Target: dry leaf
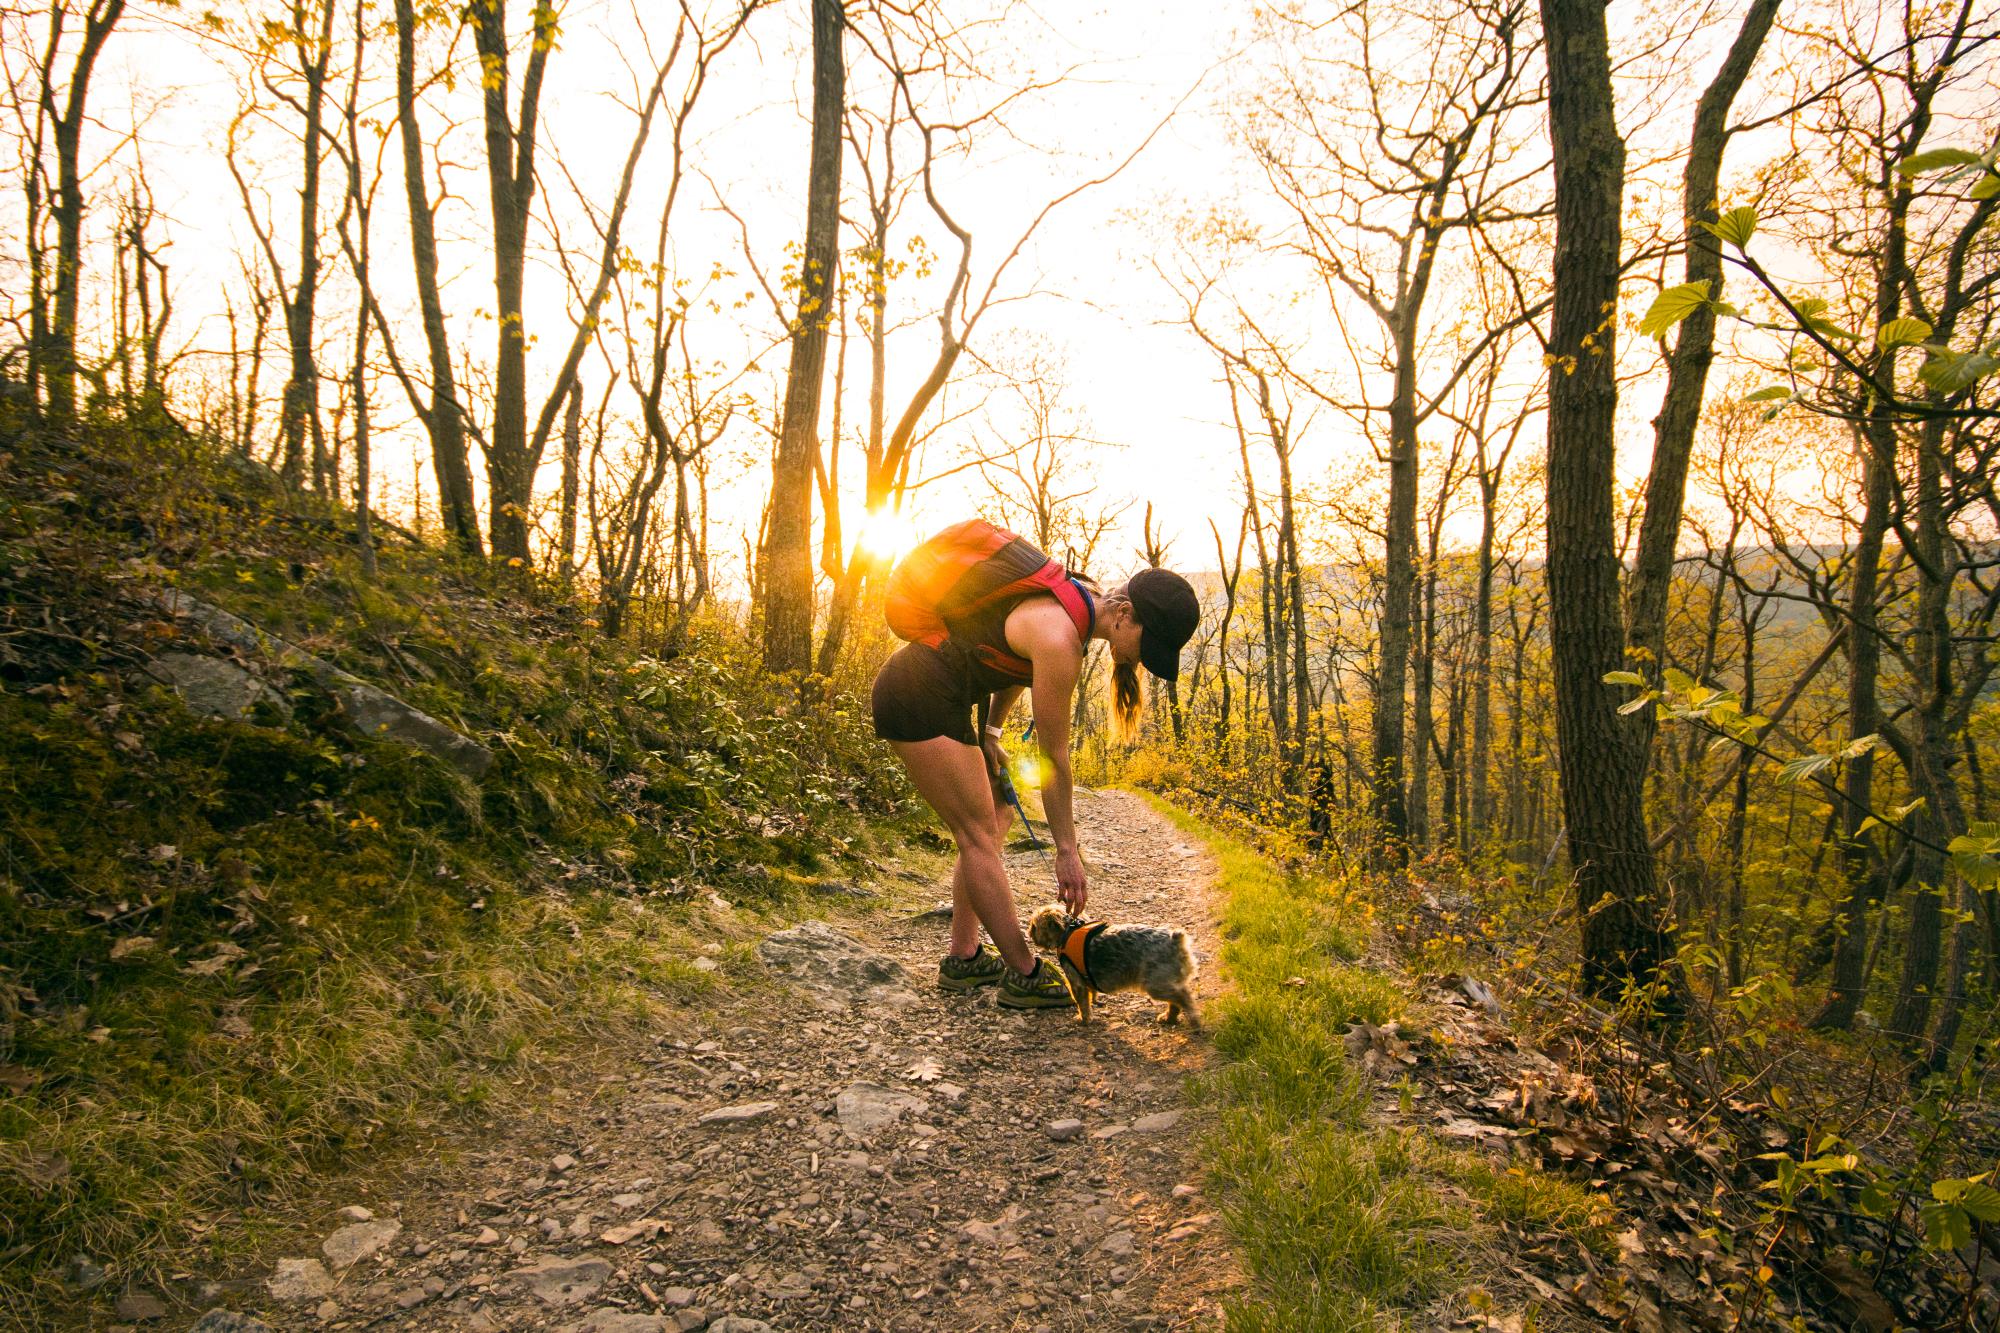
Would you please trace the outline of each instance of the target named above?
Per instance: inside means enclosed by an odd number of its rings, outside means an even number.
[[[153,937],[131,936],[120,939],[113,944],[110,951],[110,959],[116,961],[151,949],[157,942]]]
[[[245,955],[245,950],[233,943],[225,941],[217,945],[215,953],[211,957],[189,963],[182,970],[187,974],[199,976],[213,976]]]
[[[942,1068],[936,1060],[926,1057],[919,1060],[904,1072],[904,1077],[916,1081],[928,1083],[937,1081],[942,1075]]]

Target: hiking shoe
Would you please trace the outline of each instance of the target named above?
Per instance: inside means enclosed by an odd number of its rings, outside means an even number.
[[[1057,1007],[1071,1007],[1073,1002],[1067,983],[1060,969],[1044,960],[1038,960],[1036,970],[1026,976],[1007,967],[997,1000],[999,1006],[1017,1009]]]
[[[992,947],[982,943],[970,959],[962,959],[947,955],[939,964],[938,983],[941,988],[956,992],[966,992],[984,986],[999,983],[1007,970],[1003,960]]]

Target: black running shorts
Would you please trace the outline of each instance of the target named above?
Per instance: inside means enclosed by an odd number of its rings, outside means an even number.
[[[873,686],[871,703],[875,735],[886,740],[913,743],[945,736],[971,747],[978,744],[974,710],[987,700],[978,693],[960,655],[917,643],[908,643],[891,656],[878,673]]]

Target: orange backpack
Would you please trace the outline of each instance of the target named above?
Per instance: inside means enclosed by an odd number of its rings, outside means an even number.
[[[891,573],[886,590],[886,617],[891,630],[901,639],[938,648],[953,639],[969,650],[975,661],[999,674],[1026,684],[1033,678],[1031,664],[1007,651],[1002,628],[1005,613],[1024,596],[1045,592],[1054,595],[1076,625],[1080,638],[1088,640],[1095,617],[1091,598],[1059,563],[1016,534],[976,518],[953,525],[918,546]]]

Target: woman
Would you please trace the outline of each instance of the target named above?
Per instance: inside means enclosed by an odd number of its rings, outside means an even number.
[[[921,794],[943,819],[957,844],[949,953],[940,965],[939,984],[956,992],[999,983],[998,1004],[1012,1008],[1064,1007],[1071,1002],[1059,970],[1038,960],[1022,932],[1001,852],[1012,814],[1000,793],[1006,758],[1000,744],[1006,718],[1022,692],[1030,695],[1036,732],[1044,757],[1043,805],[1055,845],[1058,894],[1072,912],[1082,913],[1088,889],[1073,818],[1069,736],[1073,694],[1090,641],[1103,640],[1111,649],[1113,724],[1123,737],[1135,733],[1141,704],[1138,666],[1171,683],[1178,675],[1178,655],[1198,625],[1199,603],[1186,579],[1163,569],[1146,569],[1105,593],[1010,532],[976,520],[954,526],[923,544],[898,566],[887,587],[890,626],[909,642],[892,656],[875,679],[872,702],[875,731],[894,748]],[[995,948],[979,942],[982,924]]]

